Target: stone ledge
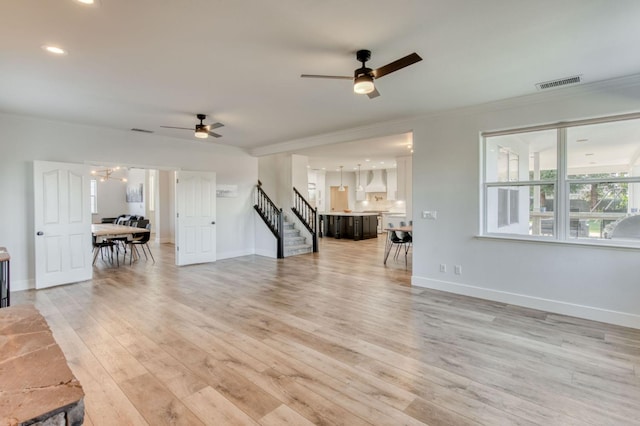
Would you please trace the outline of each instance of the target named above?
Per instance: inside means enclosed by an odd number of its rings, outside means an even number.
[[[84,418],[84,406],[83,401],[84,393],[80,384],[69,368],[63,353],[55,341],[47,322],[33,305],[19,305],[0,309],[0,425],[82,425]]]

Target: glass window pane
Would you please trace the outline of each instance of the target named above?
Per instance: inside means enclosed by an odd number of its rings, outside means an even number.
[[[95,179],[91,179],[90,182],[90,191],[91,213],[95,215],[98,211],[97,210],[97,182]]]
[[[629,215],[636,215],[640,208],[640,183],[616,183],[603,181],[596,183],[570,183],[570,216],[569,237],[574,238],[610,238],[613,227],[617,221]],[[640,222],[637,229],[640,233]]]
[[[491,187],[487,188],[486,210],[487,232],[507,234],[541,236],[555,236],[554,215],[555,185],[550,183],[545,185]],[[533,201],[537,198],[537,202]]]
[[[590,177],[594,178],[640,176],[640,165],[638,165],[638,153],[640,145],[640,120],[630,120],[573,127],[567,128],[567,156],[568,178]]]
[[[486,137],[485,150],[485,164],[486,182],[502,182],[532,180],[556,180],[557,160],[557,129]]]

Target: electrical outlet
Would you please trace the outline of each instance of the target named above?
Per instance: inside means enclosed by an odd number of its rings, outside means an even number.
[[[461,265],[455,265],[454,270],[454,271],[456,275],[460,275],[462,274],[462,270]]]
[[[446,271],[446,264],[440,264],[440,272],[445,273]]]

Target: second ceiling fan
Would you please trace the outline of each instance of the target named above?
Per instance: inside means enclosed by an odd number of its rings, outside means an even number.
[[[206,118],[206,114],[197,114],[196,117],[200,120],[200,124],[196,124],[195,128],[189,128],[169,126],[159,126],[165,128],[179,129],[195,131],[194,136],[198,138],[206,138],[210,136],[218,138],[222,136],[222,135],[213,132],[210,130],[225,126],[221,123],[217,122],[206,126],[203,122]]]
[[[374,84],[374,80],[418,62],[423,59],[415,52],[376,69],[367,68],[365,63],[371,59],[371,51],[365,49],[356,51],[356,57],[358,61],[362,63],[362,67],[355,70],[353,77],[349,76],[315,75],[317,74],[301,74],[302,78],[348,79],[354,81],[354,92],[358,94],[367,94],[370,99],[374,98],[380,95]]]

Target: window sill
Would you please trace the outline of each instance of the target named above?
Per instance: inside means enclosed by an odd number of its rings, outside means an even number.
[[[522,237],[515,235],[477,235],[473,238],[481,240],[495,240],[542,244],[550,244],[575,246],[610,249],[635,250],[640,250],[640,239],[619,239],[613,240],[609,239],[589,240],[584,239],[566,240],[559,240],[548,238]]]

